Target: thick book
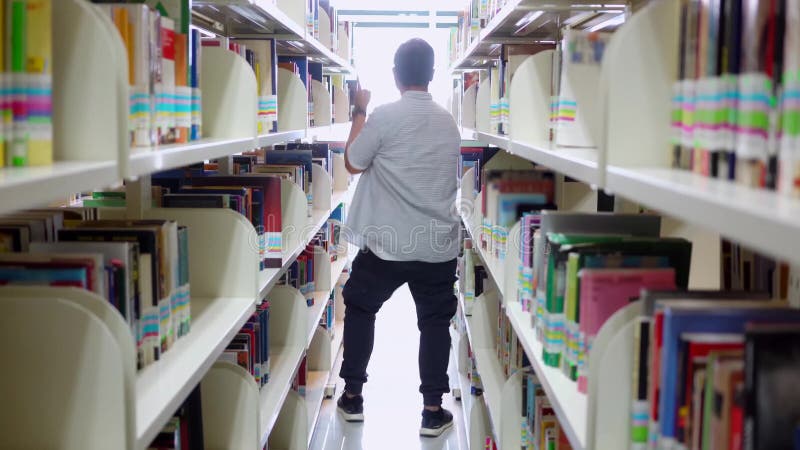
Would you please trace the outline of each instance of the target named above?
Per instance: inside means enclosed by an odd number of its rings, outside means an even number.
[[[264,236],[264,249],[263,268],[273,268],[280,267],[282,263],[282,229],[281,202],[281,180],[275,177],[251,174],[246,176],[219,176],[196,178],[191,179],[192,186],[205,187],[213,187],[230,186],[258,188],[262,197],[261,211],[263,215],[263,220],[257,228],[258,232]]]
[[[670,371],[679,364],[680,334],[691,332],[714,333],[743,333],[748,322],[777,321],[792,323],[800,323],[800,310],[790,309],[780,304],[757,302],[711,302],[685,301],[683,302],[669,302],[656,311],[656,321],[662,320],[662,346],[660,352],[661,363],[659,376],[660,380],[659,413],[660,431],[662,442],[675,442],[677,435],[677,400],[678,384],[683,382],[670,375]]]
[[[744,441],[746,450],[765,449],[794,449],[794,435],[800,421],[800,392],[797,388],[797,375],[800,371],[800,323],[783,323],[786,319],[776,318],[775,323],[751,324],[746,327],[745,366],[745,434]]]

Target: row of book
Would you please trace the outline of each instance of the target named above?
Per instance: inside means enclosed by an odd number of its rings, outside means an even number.
[[[233,363],[238,365],[252,374],[257,384],[261,387],[269,381],[270,365],[269,324],[269,295],[256,308],[255,312],[228,345],[219,359]],[[327,227],[323,226],[292,264],[287,268],[278,284],[291,286],[298,290],[305,298],[307,306],[313,306],[315,300],[313,295],[316,290],[314,262],[317,255],[316,248],[320,247],[324,248],[330,244],[326,241],[331,237],[327,232]],[[335,315],[334,310],[334,300],[336,292],[334,288],[328,300],[320,324],[332,333],[334,328]],[[339,284],[344,285],[340,277]]]
[[[682,3],[679,51],[679,71],[674,88],[672,121],[674,150],[673,165],[712,177],[731,180],[750,186],[776,190],[794,196],[800,193],[798,161],[796,154],[800,138],[800,2],[793,0],[719,0],[711,2],[690,1]]]
[[[188,229],[173,221],[155,220],[86,220],[81,211],[55,209],[30,211],[12,214],[0,219],[0,238],[4,252],[0,254],[0,284],[48,286],[69,286],[85,289],[108,300],[119,312],[127,323],[136,342],[139,369],[159,360],[161,354],[171,348],[175,341],[189,332],[191,324]]]
[[[52,83],[53,56],[52,51],[52,0],[3,0],[0,4],[0,35],[2,39],[0,46],[0,66],[2,93],[0,97],[0,167],[5,166],[45,165],[51,163],[53,156]]]
[[[308,215],[310,215],[313,202],[312,165],[318,163],[329,167],[332,156],[327,145],[319,144],[310,149],[259,150],[253,154],[241,156],[235,169],[247,171],[224,176],[212,167],[197,165],[189,168],[154,174],[151,183],[167,190],[168,206],[193,207],[229,207],[243,213],[259,232],[259,250],[261,257],[261,268],[280,267],[282,260],[281,179],[291,180],[305,192],[308,203]]]
[[[571,450],[572,448],[539,379],[531,369],[527,367],[522,378],[522,419],[521,448],[527,450]]]
[[[250,373],[258,386],[262,386],[269,382],[270,366],[269,324],[270,316],[270,304],[268,298],[256,306],[255,311],[230,342],[218,359],[238,365]]]
[[[474,40],[479,38],[480,32],[502,8],[507,2],[507,0],[470,0],[467,5],[464,11],[458,13],[457,27],[450,28],[449,47],[450,62],[453,62],[465,53],[466,49]]]
[[[132,148],[155,148],[161,144],[184,143],[202,138],[201,92],[200,87],[200,32],[190,28],[191,14],[189,2],[163,2],[152,0],[138,4],[119,2],[115,3],[98,0],[98,7],[114,24],[127,51],[130,89],[130,103],[129,122]]]
[[[490,68],[462,74],[461,91],[456,94],[466,100],[468,90],[473,89],[476,94],[482,86],[489,89],[489,111],[475,111],[476,115],[489,113],[489,133],[507,135],[511,134],[511,82],[518,69],[532,59],[536,65],[545,65],[550,72],[548,76],[531,85],[529,89],[536,89],[542,99],[550,99],[548,111],[537,114],[537,105],[531,105],[530,120],[540,120],[537,144],[552,142],[558,146],[592,148],[597,146],[589,123],[597,118],[591,114],[599,106],[597,94],[600,79],[601,63],[611,34],[606,32],[592,32],[584,30],[569,29],[563,31],[563,36],[557,44],[503,44],[500,49],[500,56],[495,65]],[[462,117],[462,125],[471,127],[475,118]],[[519,130],[513,133],[518,136]],[[488,80],[488,84],[481,83]]]

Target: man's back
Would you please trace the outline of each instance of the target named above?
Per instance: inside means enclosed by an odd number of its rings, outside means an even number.
[[[365,170],[360,180],[348,221],[352,241],[362,247],[368,247],[379,256],[389,260],[438,262],[450,260],[457,255],[458,218],[453,211],[457,188],[456,170],[460,144],[460,134],[451,114],[432,101],[430,93],[417,91],[406,91],[399,101],[376,108],[358,137],[349,147],[349,163],[356,169]]]

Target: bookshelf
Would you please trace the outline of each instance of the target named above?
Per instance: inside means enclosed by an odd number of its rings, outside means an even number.
[[[200,385],[204,399],[203,418],[208,448],[255,448],[266,443],[276,422],[295,399],[290,386],[304,355],[320,345],[332,354],[341,344],[341,320],[337,324],[336,339],[318,340],[318,325],[329,296],[350,258],[343,257],[327,265],[312,308],[297,299],[298,293],[275,285],[339,205],[350,201],[356,185],[340,163],[328,172],[314,165],[314,205],[309,218],[305,193],[292,183],[282,186],[283,246],[281,268],[260,271],[252,239],[257,230],[242,215],[226,209],[152,208],[148,203],[151,174],[220,159],[220,173],[230,170],[230,157],[261,147],[305,139],[309,131],[306,120],[278,132],[260,135],[257,130],[258,97],[252,68],[237,54],[217,48],[203,48],[201,71],[203,138],[186,143],[130,149],[126,48],[112,23],[86,0],[53,1],[54,88],[53,93],[53,164],[44,166],[0,167],[0,214],[63,203],[69,195],[126,184],[128,207],[101,209],[100,218],[171,219],[189,228],[192,331],[176,341],[158,360],[138,372],[130,329],[113,306],[90,292],[74,288],[5,286],[0,291],[0,304],[59,333],[59,345],[36,344],[53,350],[49,368],[38,369],[37,360],[18,370],[9,370],[9,387],[28,393],[26,386],[39,385],[34,390],[47,398],[19,402],[33,406],[8,407],[3,424],[22,424],[15,430],[4,427],[2,446],[71,446],[85,448],[147,449],[192,391]],[[327,74],[356,73],[350,64],[331,50],[332,35],[316,39],[269,1],[195,1],[191,23],[225,37],[240,37],[244,34],[205,21],[203,13],[216,8],[227,14],[221,24],[239,24],[231,14],[245,7],[259,9],[272,20],[270,29],[256,33],[280,41],[280,53],[305,56],[325,65]],[[264,298],[275,303],[271,381],[259,389],[249,372],[218,359]],[[303,439],[310,439],[332,368],[316,367],[309,374],[309,394],[302,403],[307,411]],[[33,369],[45,376],[57,367],[77,378],[61,377],[61,384],[30,376]],[[58,402],[45,419],[30,409],[46,401]],[[307,111],[307,98],[284,106]],[[26,430],[35,423],[46,423],[47,432]],[[71,355],[92,355],[70,362],[56,354]],[[5,348],[2,355],[19,354],[16,360],[27,361],[17,350]],[[333,111],[334,103],[324,95],[319,100]],[[20,333],[22,328],[4,327],[4,332]],[[82,411],[80,420],[73,420],[75,408]],[[53,324],[42,317],[41,310],[52,316]],[[341,119],[349,105],[339,105]]]
[[[580,393],[576,390],[574,382],[567,379],[559,369],[546,366],[542,360],[542,344],[535,335],[535,331],[530,325],[530,318],[515,301],[504,296],[501,292],[504,310],[533,367],[541,382],[573,449],[588,449],[586,437],[588,408],[586,395]],[[507,432],[498,425],[501,415],[501,405],[500,400],[505,380],[493,345],[488,349],[475,349],[475,345],[480,345],[481,338],[468,331],[476,326],[474,321],[481,320],[481,311],[476,317],[475,310],[486,301],[476,299],[472,317],[466,316],[467,335],[474,349],[477,368],[484,386],[484,393],[493,434],[499,444],[508,437],[518,436],[519,430],[512,429]],[[506,261],[500,262],[479,245],[474,247],[498,291],[507,281],[500,267],[515,268],[518,262],[508,255]],[[462,220],[471,237],[477,236],[476,228],[471,227],[471,218],[465,215]],[[463,296],[459,298],[463,308]]]

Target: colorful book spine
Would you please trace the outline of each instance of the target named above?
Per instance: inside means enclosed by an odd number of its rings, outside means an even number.
[[[27,74],[26,91],[27,113],[27,130],[29,137],[27,153],[27,163],[31,165],[45,165],[52,164],[53,158],[52,84],[52,9],[51,0],[27,0],[26,49],[26,70]]]
[[[26,166],[28,162],[28,124],[26,58],[26,27],[27,21],[26,0],[8,0],[8,17],[11,27],[9,31],[10,37],[10,55],[9,53],[11,85],[10,99],[12,114],[12,122],[9,146],[6,153],[6,164],[10,166]]]

